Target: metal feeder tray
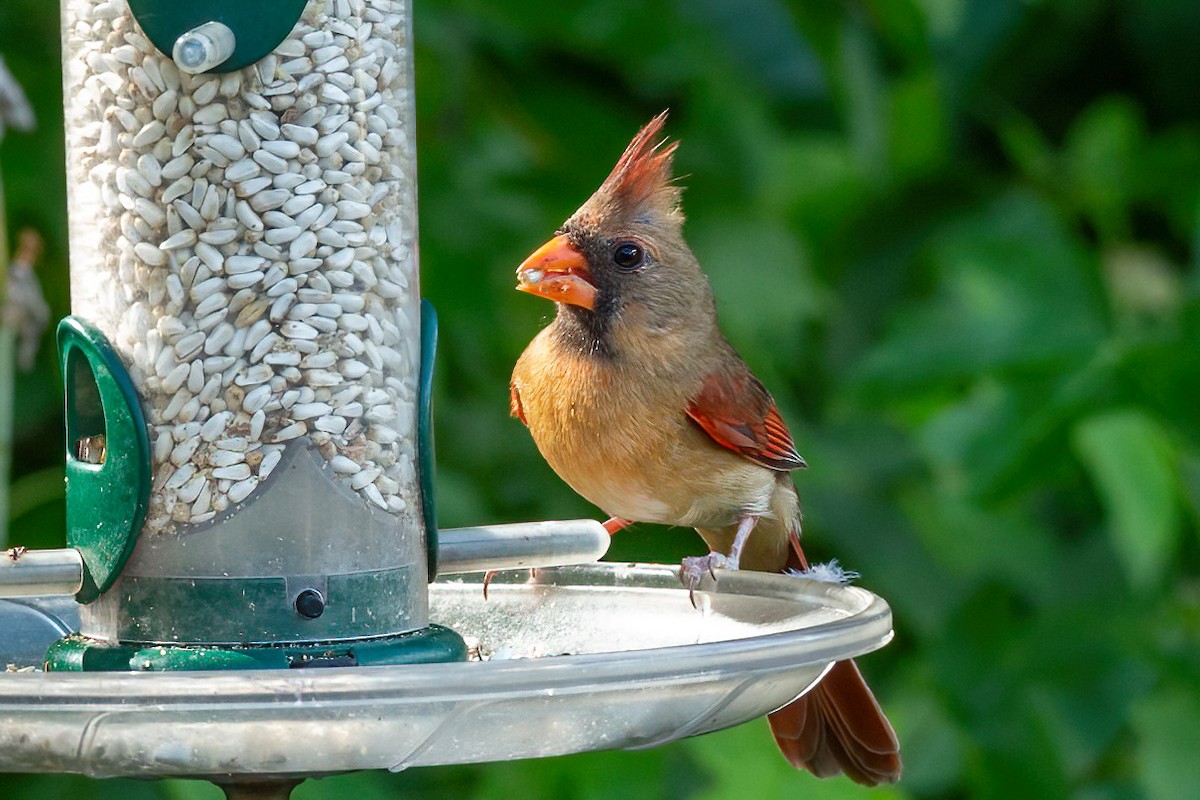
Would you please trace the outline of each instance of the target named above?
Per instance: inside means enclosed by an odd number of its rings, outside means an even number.
[[[716,584],[707,575],[693,607],[672,566],[603,563],[586,566],[508,572],[498,576],[484,600],[480,575],[444,577],[430,585],[431,620],[460,630],[484,660],[465,663],[241,672],[56,673],[20,672],[0,675],[0,771],[78,773],[94,777],[195,777],[223,783],[293,779],[355,770],[470,763],[556,755],[612,748],[645,748],[739,724],[779,708],[812,686],[832,663],[878,649],[891,639],[891,612],[885,601],[866,590],[784,575],[719,570]],[[44,597],[38,600],[60,619],[67,604]],[[44,645],[61,632],[47,630]]]

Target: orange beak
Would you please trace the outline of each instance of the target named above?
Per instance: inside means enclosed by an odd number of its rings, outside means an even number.
[[[546,298],[557,302],[573,304],[588,309],[594,309],[597,288],[591,281],[586,259],[569,241],[567,236],[560,234],[542,246],[524,261],[517,269],[518,290]]]

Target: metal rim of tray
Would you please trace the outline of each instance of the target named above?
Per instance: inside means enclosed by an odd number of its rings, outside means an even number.
[[[75,713],[118,714],[201,712],[216,725],[250,711],[270,720],[296,714],[296,708],[310,703],[314,715],[334,726],[341,711],[372,706],[383,717],[400,714],[413,702],[457,704],[462,709],[499,700],[543,702],[549,696],[612,692],[724,680],[747,686],[760,679],[782,683],[793,674],[806,676],[790,693],[776,688],[770,706],[741,711],[738,719],[716,725],[701,719],[675,730],[585,747],[562,745],[552,752],[572,752],[600,747],[645,747],[741,722],[772,711],[808,689],[828,664],[881,648],[892,638],[890,609],[885,601],[864,589],[764,573],[718,571],[718,584],[707,578],[696,595],[697,614],[718,613],[722,595],[742,595],[832,611],[837,618],[805,627],[797,611],[797,628],[737,638],[618,651],[432,665],[309,670],[266,670],[234,674],[207,672],[155,673],[19,673],[0,676],[0,715],[10,733],[44,711],[47,716]],[[491,591],[519,598],[531,592],[550,597],[557,590],[611,588],[621,592],[670,591],[688,602],[673,566],[607,563],[539,570],[535,582],[525,582],[526,571],[499,575]],[[115,766],[84,752],[82,730],[78,756],[55,760],[53,770],[95,775],[298,775],[304,772],[286,768],[277,772],[250,767],[213,770],[211,765],[193,772],[180,763],[157,772]],[[432,752],[424,745],[392,764],[347,760],[345,767],[324,765],[319,772],[487,760]],[[468,575],[431,584],[431,600],[443,593],[464,595],[480,588]],[[16,763],[0,756],[6,769],[47,771],[33,762],[23,767],[20,754],[10,753]],[[521,751],[516,744],[505,757],[530,757],[552,753]],[[474,723],[451,710],[446,718],[469,725]]]

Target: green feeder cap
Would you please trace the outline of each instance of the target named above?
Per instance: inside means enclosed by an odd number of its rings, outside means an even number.
[[[297,22],[306,4],[306,0],[146,0],[129,0],[130,9],[146,35],[158,49],[172,58],[181,70],[194,74],[209,72],[231,72],[253,64],[268,54],[286,38]]]
[[[92,602],[112,585],[133,550],[147,510],[151,484],[152,468],[147,428],[136,389],[116,352],[100,332],[76,317],[67,317],[58,325],[57,338],[66,392],[66,474],[67,544],[81,552],[85,568],[83,587],[77,595],[79,602]]]

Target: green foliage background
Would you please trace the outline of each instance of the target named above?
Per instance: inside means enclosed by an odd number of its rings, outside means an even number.
[[[550,312],[546,303],[513,292],[512,268],[594,189],[637,127],[668,105],[687,188],[688,236],[715,284],[725,331],[775,395],[811,468],[798,476],[812,555],[839,558],[894,605],[896,642],[861,662],[904,742],[907,773],[898,787],[874,792],[793,772],[776,754],[764,722],[644,752],[328,778],[301,786],[295,797],[728,798],[1180,798],[1200,786],[1200,539],[1200,92],[1200,5],[1188,0],[804,0],[589,0],[566,4],[448,0],[416,4],[423,288],[443,317],[438,382],[439,506],[443,525],[596,514],[545,467],[524,430],[506,414],[510,365]],[[57,12],[46,0],[2,0],[0,50],[37,105],[39,134],[7,136],[2,148],[10,231],[32,223],[50,240],[41,274],[57,316],[68,313]],[[18,382],[13,541],[51,547],[62,536],[60,391],[48,339],[36,371]],[[5,775],[0,786],[5,797],[214,797],[211,785]],[[694,533],[639,526],[616,537],[613,559],[671,560],[700,549]]]

